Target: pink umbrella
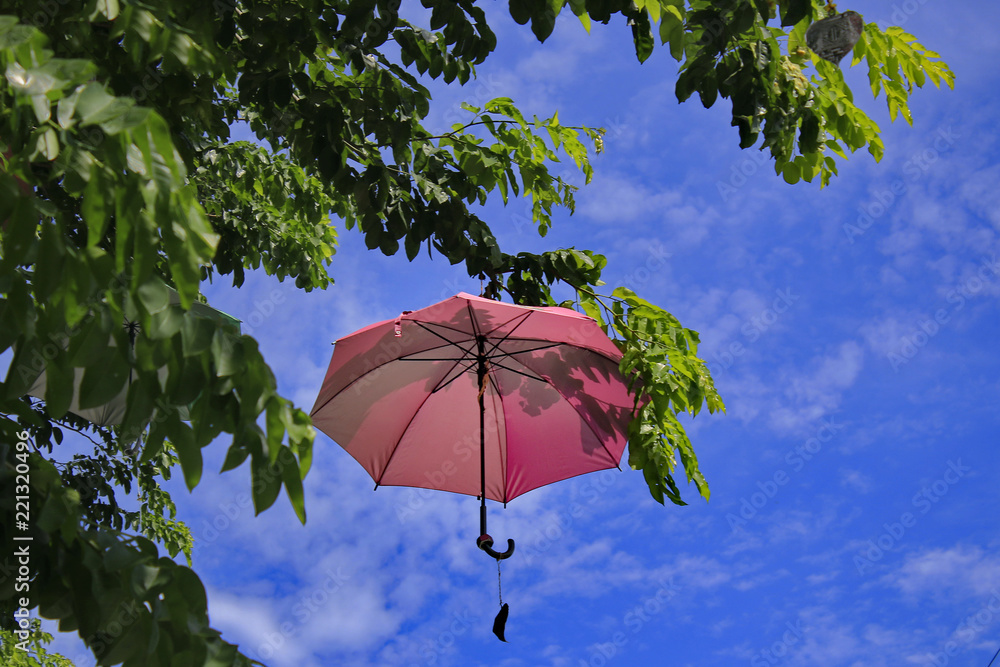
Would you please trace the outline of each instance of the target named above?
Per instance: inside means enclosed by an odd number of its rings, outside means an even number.
[[[314,425],[339,443],[367,470],[377,484],[428,488],[475,496],[481,499],[479,547],[499,561],[514,553],[514,541],[509,539],[507,552],[494,552],[486,527],[486,498],[505,503],[540,486],[590,472],[617,467],[623,454],[634,403],[618,367],[622,354],[592,318],[566,308],[517,306],[463,293],[426,308],[368,326],[337,341],[324,383],[311,413]]]

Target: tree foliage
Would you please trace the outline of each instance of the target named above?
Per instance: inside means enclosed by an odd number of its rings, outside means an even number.
[[[72,667],[72,662],[59,654],[48,651],[45,646],[52,641],[53,637],[41,629],[41,621],[35,617],[28,621],[24,640],[12,630],[0,627],[0,663],[7,667]]]
[[[601,150],[603,131],[524,114],[508,97],[466,107],[471,119],[437,135],[423,126],[432,102],[425,78],[465,85],[497,45],[483,7],[472,0],[422,0],[421,20],[400,15],[399,0],[308,0],[264,1],[92,0],[86,4],[6,0],[0,2],[0,351],[14,350],[0,393],[4,545],[12,545],[16,465],[30,466],[32,608],[82,637],[103,665],[244,664],[249,661],[209,627],[204,589],[194,572],[158,552],[189,553],[190,538],[156,481],[178,464],[189,488],[202,480],[202,449],[225,433],[230,440],[223,471],[248,463],[257,513],[274,503],[283,486],[300,520],[305,521],[302,482],[310,467],[313,432],[307,415],[281,396],[255,341],[191,310],[204,280],[227,275],[239,287],[249,269],[288,279],[306,291],[328,287],[337,238],[329,216],[364,235],[368,248],[412,258],[424,250],[484,279],[486,295],[531,305],[553,305],[552,285],[565,282],[577,295],[569,304],[593,316],[623,349],[622,369],[634,379],[637,415],[630,430],[630,465],[641,470],[654,498],[682,504],[675,465],[707,500],[708,487],[678,415],[724,409],[705,364],[698,356],[698,336],[663,309],[622,288],[602,292],[603,255],[576,249],[511,254],[502,250],[479,208],[491,197],[528,199],[540,235],[551,227],[554,209],[574,207],[574,187],[550,171],[555,162],[568,156],[590,182],[589,143]],[[612,20],[630,24],[637,57],[645,61],[659,42],[679,64],[676,91],[681,102],[696,94],[705,107],[729,99],[741,146],[767,149],[784,179],[829,182],[841,158],[865,146],[877,161],[883,152],[878,125],[856,106],[839,69],[814,57],[803,45],[804,29],[827,9],[811,0],[510,0],[510,15],[545,41],[560,16],[575,16],[588,31]],[[937,56],[900,29],[867,25],[853,61],[867,63],[873,94],[885,93],[890,117],[911,120],[907,96],[927,81],[952,85],[953,75]],[[99,406],[126,390],[125,422],[113,430],[80,424],[69,411],[78,372],[80,408]],[[65,427],[93,434],[93,454],[60,463],[58,450]],[[4,624],[18,602],[9,574],[0,584]],[[24,394],[43,370],[48,379],[44,403],[31,402]],[[231,141],[230,125],[246,122],[260,143]],[[130,494],[133,483],[140,494],[138,510],[116,503],[116,487]],[[30,454],[13,446],[24,429],[30,434]],[[139,323],[134,345],[119,323]],[[180,303],[172,304],[165,282],[176,288]]]

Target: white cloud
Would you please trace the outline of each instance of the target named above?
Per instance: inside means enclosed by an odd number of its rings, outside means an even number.
[[[861,470],[844,469],[840,469],[840,484],[851,489],[860,494],[866,494],[871,490],[873,482],[870,476],[865,474]]]
[[[995,165],[978,171],[966,179],[961,187],[960,192],[964,204],[969,207],[977,214],[988,220],[996,229],[1000,232],[1000,191],[997,187],[997,183],[1000,182],[1000,165]]]
[[[983,551],[979,546],[960,545],[950,548],[935,548],[909,556],[898,570],[886,576],[884,582],[897,588],[905,594],[917,596],[932,593],[946,592],[963,596],[985,593],[1000,584],[1000,556],[995,556]]]
[[[578,195],[578,213],[601,223],[623,224],[634,222],[661,222],[671,209],[681,204],[681,195],[676,191],[655,191],[632,179],[606,172],[597,174],[591,184]]]
[[[780,432],[790,433],[802,430],[823,416],[829,414],[839,406],[843,392],[854,384],[863,366],[864,354],[860,345],[854,341],[846,341],[837,346],[830,354],[814,357],[810,363],[811,371],[786,370],[782,382],[786,388],[784,392],[792,404],[781,404],[771,409],[770,424]]]

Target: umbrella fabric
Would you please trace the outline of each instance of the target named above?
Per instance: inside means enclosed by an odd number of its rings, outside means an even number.
[[[438,489],[475,496],[480,495],[481,476],[478,354],[485,354],[484,411],[485,497],[504,503],[532,489],[581,474],[618,466],[625,446],[633,402],[617,366],[622,355],[593,319],[569,309],[554,307],[524,307],[490,300],[463,293],[421,310],[403,313],[399,318],[373,324],[337,341],[331,363],[311,415],[315,426],[335,440],[365,468],[377,484]]]
[[[85,409],[79,407],[80,386],[84,375],[84,368],[77,368],[74,372],[74,391],[69,411],[88,421],[101,426],[112,426],[121,424],[124,419],[127,401],[128,385],[116,396],[104,405]],[[240,333],[240,320],[200,302],[193,302],[190,311],[199,316],[213,319],[236,335]],[[44,369],[26,393],[30,395],[44,400],[47,387],[47,376]],[[167,287],[169,294],[168,304],[175,305],[180,303],[179,295],[173,288]],[[188,407],[182,407],[178,409],[182,419],[188,419]],[[165,366],[158,372],[162,381],[167,378],[167,370]],[[137,325],[127,320],[124,325],[127,329]],[[110,338],[110,345],[115,345],[114,338]]]

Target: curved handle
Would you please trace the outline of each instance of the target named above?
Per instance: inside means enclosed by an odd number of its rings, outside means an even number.
[[[507,539],[508,547],[506,551],[501,553],[496,551],[492,548],[494,542],[491,536],[485,534],[476,539],[476,543],[479,548],[497,560],[501,560],[509,558],[514,552],[515,548],[515,542],[511,539]]]

